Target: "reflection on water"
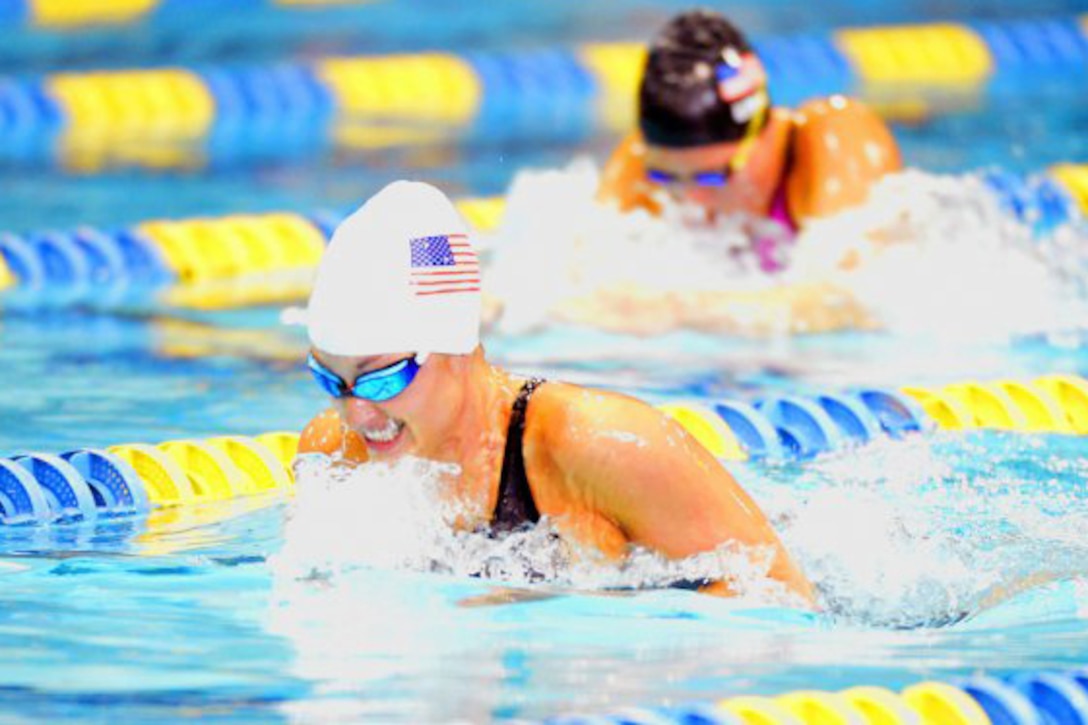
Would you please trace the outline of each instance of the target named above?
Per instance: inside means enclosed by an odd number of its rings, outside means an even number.
[[[840,687],[864,682],[894,685],[993,665],[993,647],[1000,647],[1003,668],[1068,665],[1086,634],[1088,548],[1076,534],[1086,525],[1085,442],[1075,438],[980,434],[888,441],[804,466],[742,467],[737,474],[765,508],[821,592],[822,615],[779,607],[773,600],[736,602],[675,590],[615,591],[616,572],[582,570],[577,579],[559,563],[554,580],[527,584],[519,573],[557,563],[542,540],[527,549],[478,535],[471,541],[434,528],[448,514],[427,497],[435,479],[417,467],[342,476],[315,462],[302,475],[300,493],[285,530],[283,550],[272,561],[273,601],[268,627],[292,643],[295,675],[318,682],[319,697],[286,708],[297,719],[326,716],[434,717],[439,711],[477,720],[490,711],[553,713],[557,702],[571,710],[802,687]],[[499,561],[503,580],[517,585],[513,593],[464,576],[466,569],[489,559]],[[648,583],[661,573],[658,562],[643,558],[634,567]]]
[[[0,656],[8,663],[5,682],[33,689],[0,703],[44,713],[33,692],[45,691],[78,709],[86,693],[111,693],[149,716],[174,716],[200,703],[235,715],[299,720],[474,721],[759,692],[868,683],[895,686],[927,677],[947,677],[985,667],[1018,668],[1071,666],[1088,634],[1085,617],[1088,558],[1081,534],[1085,523],[1085,440],[1067,436],[947,435],[877,444],[799,466],[734,466],[737,476],[769,513],[785,541],[817,583],[826,612],[818,615],[752,599],[739,603],[679,590],[616,591],[632,581],[600,567],[574,570],[547,537],[518,546],[484,537],[454,536],[444,527],[452,512],[434,503],[435,471],[415,465],[343,476],[315,462],[301,477],[295,500],[216,504],[164,512],[151,521],[101,520],[89,530],[74,526],[11,528],[0,532],[0,569],[5,615],[0,618]],[[641,559],[629,571],[652,583],[661,563]],[[504,582],[466,576],[488,561]],[[552,571],[557,580],[527,584],[527,570]]]

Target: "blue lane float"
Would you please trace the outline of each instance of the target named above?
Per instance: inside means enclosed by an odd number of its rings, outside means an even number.
[[[714,410],[725,422],[752,459],[780,460],[786,458],[786,452],[776,430],[763,414],[747,403],[736,401],[722,401],[713,405]]]
[[[954,683],[973,698],[983,708],[993,725],[1048,725],[1029,699],[1023,695],[1020,691],[999,679],[993,677],[979,676]]]
[[[1011,21],[989,21],[969,24],[982,38],[990,51],[996,69],[995,78],[1000,79],[1009,74],[1027,73],[1036,78],[1041,71],[1067,70],[1081,74],[1088,63],[1088,43],[1075,18],[1056,18],[1043,20]]]
[[[42,260],[46,283],[50,289],[49,295],[51,304],[61,307],[66,305],[88,301],[91,275],[89,259],[67,234],[56,232],[46,232],[37,234],[26,235],[27,242],[33,246],[38,256]]]
[[[3,134],[3,143],[0,147],[0,159],[23,163],[36,163],[50,158],[53,153],[53,141],[61,122],[60,111],[56,104],[44,96],[40,83],[32,79],[0,80],[0,130]]]
[[[875,417],[884,431],[893,438],[898,438],[907,433],[921,432],[931,425],[927,415],[912,399],[895,391],[875,388],[863,388],[855,391],[856,395]]]
[[[9,269],[16,279],[17,284],[15,289],[5,291],[5,296],[17,295],[25,299],[46,285],[46,273],[44,262],[30,243],[20,236],[8,233],[0,233],[0,253]]]
[[[60,454],[28,453],[0,459],[0,523],[5,525],[34,523],[41,524],[62,521],[91,521],[103,517],[146,513],[152,508],[144,482],[130,465],[111,453],[89,449],[78,449]]]
[[[1074,678],[1062,673],[1031,673],[1018,675],[1009,678],[1009,683],[1026,696],[1043,715],[1048,725],[1085,725],[1088,721],[1088,693]]]
[[[83,255],[88,264],[88,280],[95,289],[111,288],[123,282],[126,276],[125,263],[120,251],[105,234],[92,228],[85,228],[74,231],[70,236],[71,241]]]
[[[91,490],[87,483],[75,468],[58,456],[34,453],[16,457],[11,459],[30,473],[37,482],[44,494],[50,510],[49,518],[62,520],[77,519],[91,520],[97,517],[97,507]]]
[[[113,514],[126,514],[147,512],[150,508],[150,503],[142,480],[133,468],[127,462],[108,452],[88,449],[78,449],[61,454],[61,458],[67,461],[80,474],[90,487],[97,506],[106,512]]]
[[[982,179],[993,192],[1002,208],[1013,217],[1030,228],[1037,238],[1051,234],[1057,227],[1074,219],[1077,214],[1077,204],[1067,191],[1053,179],[1046,175],[1024,176],[1000,169],[989,169],[982,173]]]
[[[774,103],[784,105],[796,105],[814,97],[833,95],[855,86],[857,81],[856,74],[847,59],[829,38],[804,35],[767,39],[753,43],[766,69]]]
[[[347,214],[325,209],[321,209],[309,214],[306,218],[314,224],[322,233],[327,243],[331,239],[336,228],[346,218]]]
[[[468,132],[474,138],[486,139],[501,138],[538,137],[543,134],[551,138],[575,140],[587,137],[597,126],[595,104],[601,90],[594,75],[568,51],[556,48],[515,53],[478,52],[466,54],[464,59],[474,71],[482,87],[480,103]]]
[[[50,516],[50,509],[44,493],[34,477],[21,466],[10,460],[0,459],[0,521],[7,525],[23,524],[44,521]]]
[[[861,401],[849,395],[836,395],[827,394],[816,397],[817,403],[847,437],[857,444],[863,444],[872,440],[881,434],[881,426],[879,421]]]
[[[776,428],[785,447],[797,457],[803,459],[811,458],[819,454],[842,448],[844,441],[842,433],[828,414],[817,403],[798,397],[781,397],[760,401],[756,406]]]
[[[176,275],[170,268],[154,244],[134,229],[123,229],[113,232],[104,232],[116,245],[124,260],[130,281],[151,286],[176,282]]]

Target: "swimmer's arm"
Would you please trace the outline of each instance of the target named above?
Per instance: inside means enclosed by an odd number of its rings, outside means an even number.
[[[564,431],[550,431],[557,438],[554,455],[571,486],[581,491],[600,514],[617,525],[629,541],[657,551],[670,558],[681,558],[712,550],[730,540],[747,546],[770,547],[773,557],[769,574],[811,603],[811,585],[790,558],[761,510],[719,462],[677,423],[643,402],[617,395],[588,392],[572,405]],[[728,593],[728,582],[719,582],[708,587],[714,593]]]
[[[791,168],[787,184],[787,198],[791,216],[801,227],[809,219],[830,215],[864,202],[872,185],[886,174],[901,170],[902,164],[899,147],[887,124],[868,106],[856,100],[837,96],[805,103],[795,114],[795,128],[791,145]]]
[[[683,327],[709,332],[754,335],[824,332],[843,329],[869,329],[877,326],[863,305],[848,291],[831,284],[811,283],[778,286],[749,291],[726,290],[693,292],[644,290],[630,286],[598,290],[592,295],[566,300],[553,311],[553,316],[562,321],[635,334],[652,334]]]
[[[848,289],[826,282],[809,282],[784,285],[746,292],[730,291],[699,292],[680,295],[683,301],[674,305],[682,310],[679,314],[685,326],[708,332],[753,335],[798,334],[820,333],[849,329],[874,329],[880,326],[862,302]]]
[[[646,176],[644,158],[645,146],[640,134],[636,131],[627,135],[616,148],[604,167],[597,196],[599,201],[617,204],[622,211],[628,211],[638,208],[643,208],[656,215],[660,210],[659,205],[652,200]]]
[[[355,432],[350,430],[344,425],[340,416],[335,408],[328,408],[313,418],[307,425],[300,435],[298,450],[298,454],[315,453],[325,454],[340,462],[351,465],[362,463],[368,461],[368,452],[364,441]]]
[[[489,331],[495,327],[501,317],[505,307],[505,303],[503,299],[496,295],[486,291],[481,291],[481,326],[484,332]]]

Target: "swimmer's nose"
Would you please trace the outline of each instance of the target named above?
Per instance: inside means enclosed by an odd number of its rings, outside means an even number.
[[[684,187],[683,195],[686,200],[692,202],[702,205],[706,205],[710,204],[714,196],[714,192],[709,188],[695,184],[691,184]]]
[[[355,430],[364,429],[374,429],[385,425],[389,417],[374,403],[354,397],[341,400],[342,409],[341,414],[344,420],[350,428]]]

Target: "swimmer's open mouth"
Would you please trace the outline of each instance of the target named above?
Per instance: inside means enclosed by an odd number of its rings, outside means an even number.
[[[390,418],[385,426],[379,429],[361,429],[361,432],[368,443],[387,444],[395,440],[404,428],[404,422],[393,418]]]

